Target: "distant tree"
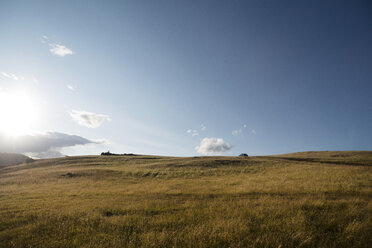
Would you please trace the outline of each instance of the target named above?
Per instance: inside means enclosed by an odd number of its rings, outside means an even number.
[[[244,153],[242,153],[238,156],[243,157],[248,157],[248,154]]]
[[[112,153],[109,151],[105,152],[103,152],[102,151],[101,156],[137,156],[136,154],[130,153],[126,153],[120,154]]]

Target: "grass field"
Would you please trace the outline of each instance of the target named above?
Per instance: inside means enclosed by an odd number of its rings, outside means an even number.
[[[30,163],[0,168],[0,247],[372,247],[372,204],[371,200],[372,172],[372,152],[306,152],[274,156],[250,157],[192,157],[122,156],[87,156],[40,160]]]

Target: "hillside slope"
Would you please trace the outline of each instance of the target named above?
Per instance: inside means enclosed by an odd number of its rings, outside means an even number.
[[[321,163],[342,164],[353,165],[372,165],[372,151],[341,151],[343,152],[337,151],[309,151],[307,152],[300,152],[287,154],[283,154],[275,156],[270,156],[273,157],[298,161],[318,162]]]
[[[19,164],[27,162],[31,162],[34,161],[30,158],[26,156],[21,154],[7,153],[0,153],[0,167],[6,166]]]
[[[131,156],[86,156],[39,160],[32,163],[0,168],[0,247],[212,247],[368,247],[372,240],[370,234],[372,227],[371,219],[372,207],[370,203],[371,196],[372,162],[371,152],[331,152],[333,153],[289,154],[275,156],[245,157],[189,157]]]

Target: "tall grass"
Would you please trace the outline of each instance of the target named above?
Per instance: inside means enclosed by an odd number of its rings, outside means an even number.
[[[207,157],[185,158],[142,156],[131,157],[89,156],[44,160],[0,169],[0,247],[368,247],[372,243],[371,200],[371,172],[372,152],[353,153],[339,152],[334,154],[325,153],[264,157],[241,158],[237,157]]]

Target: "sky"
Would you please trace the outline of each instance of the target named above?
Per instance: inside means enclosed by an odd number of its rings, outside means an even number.
[[[372,5],[370,1],[178,1],[32,1],[2,0],[0,4],[0,152],[18,152],[41,158],[69,155],[98,154],[103,151],[178,156],[219,155],[237,155],[241,153],[252,155],[264,155],[316,150],[372,150]]]

